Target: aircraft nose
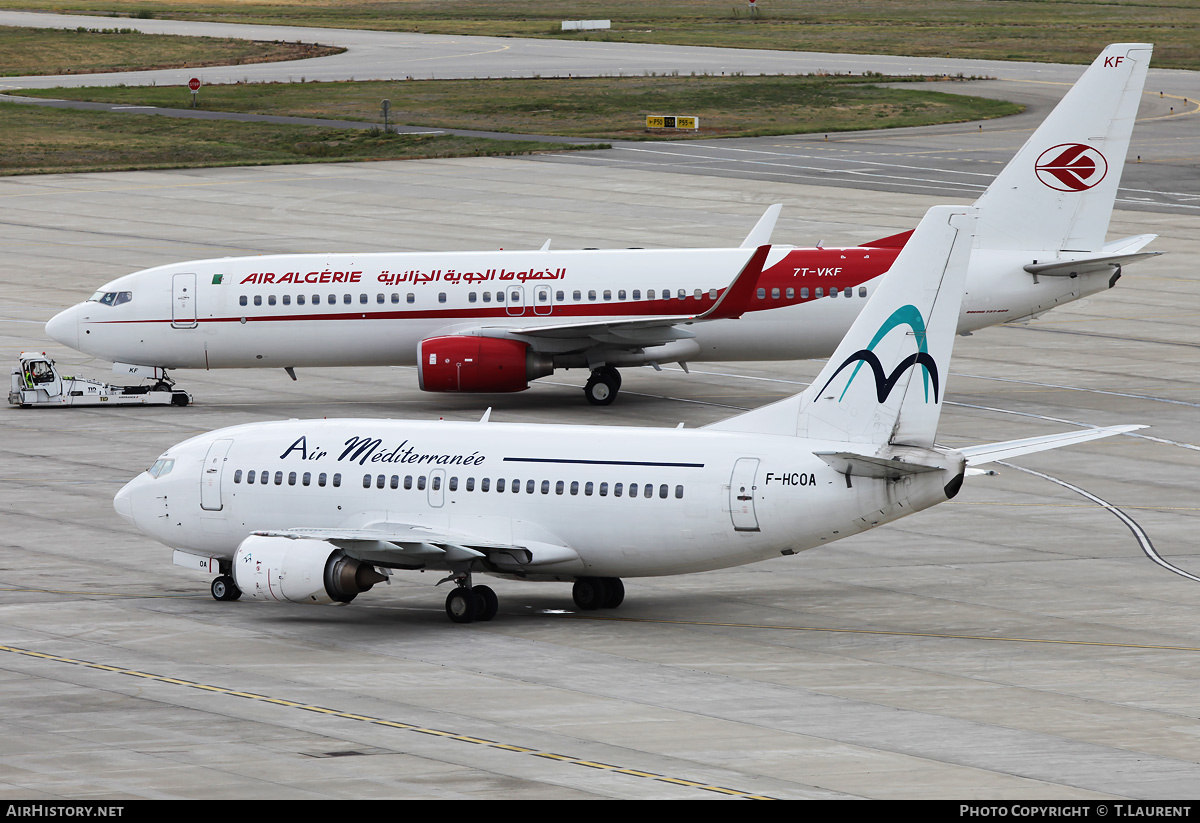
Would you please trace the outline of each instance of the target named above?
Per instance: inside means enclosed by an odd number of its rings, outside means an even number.
[[[115,511],[125,520],[132,525],[136,525],[134,517],[134,513],[132,497],[132,489],[134,484],[138,482],[137,477],[124,485],[118,492],[114,498],[113,503]]]
[[[48,336],[65,346],[78,350],[79,346],[79,334],[78,307],[74,306],[57,314],[46,323],[45,330]]]

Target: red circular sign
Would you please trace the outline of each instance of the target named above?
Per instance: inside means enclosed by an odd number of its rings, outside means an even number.
[[[1097,185],[1105,178],[1108,168],[1107,160],[1097,149],[1081,144],[1069,143],[1055,146],[1043,152],[1035,164],[1035,172],[1042,183],[1055,190],[1067,192],[1077,192],[1089,189]]]
[[[200,89],[201,83],[198,78],[193,77],[189,81],[188,86],[192,92],[196,92]]]

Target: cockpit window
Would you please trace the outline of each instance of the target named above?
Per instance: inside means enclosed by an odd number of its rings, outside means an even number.
[[[128,302],[132,299],[132,293],[128,291],[114,292],[107,292],[99,291],[89,298],[88,302],[97,302],[104,305],[113,306],[119,305]]]
[[[159,458],[147,472],[153,477],[157,478],[170,473],[173,468],[175,460],[170,458]]]

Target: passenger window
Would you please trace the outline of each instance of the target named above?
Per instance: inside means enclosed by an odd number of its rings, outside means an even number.
[[[686,289],[678,289],[677,294],[677,298],[681,300],[686,298]]]
[[[829,296],[835,298],[838,296],[838,287],[832,287],[829,291]]]
[[[574,496],[578,495],[579,491],[579,481],[572,481],[570,488],[570,495]]]
[[[604,290],[603,295],[603,300],[608,301],[612,299],[611,290]]]
[[[756,295],[758,299],[765,299],[766,295],[766,289],[762,287],[758,287]]]
[[[585,496],[589,496],[593,495],[594,485],[592,481],[588,481],[585,485],[584,490]]]
[[[629,498],[636,498],[638,495],[638,488],[639,488],[637,483],[631,483],[629,486]]]
[[[415,301],[415,293],[407,293],[406,300],[407,304],[413,304]]]
[[[282,471],[276,471],[274,478],[274,485],[282,485],[283,481],[283,475]]]
[[[684,487],[681,485],[677,485],[675,488],[675,499],[682,499],[684,495]]]
[[[399,293],[391,293],[391,304],[400,304],[400,297]]]
[[[243,473],[241,469],[235,471],[233,480],[235,484],[240,484],[242,477]]]
[[[850,287],[846,287],[843,292],[843,296],[848,298],[853,296],[853,289]]]
[[[777,300],[780,296],[780,289],[776,287],[771,289],[771,298]]]
[[[350,305],[352,302],[352,295],[348,293],[343,295],[343,303],[346,305]]]
[[[535,481],[531,479],[526,481],[526,494],[533,494],[535,491]]]
[[[622,301],[626,299],[626,291],[623,289],[618,290],[618,300],[622,300]]]
[[[801,287],[800,293],[801,299],[809,299],[809,289],[806,287]]]
[[[458,482],[458,478],[455,476],[449,478],[448,485],[448,490],[452,492],[457,490]]]
[[[793,287],[788,287],[785,292],[786,298],[790,300],[794,298],[795,294],[795,291]]]
[[[655,290],[650,288],[647,292],[647,300],[651,300],[655,299]]]
[[[659,488],[659,495],[660,499],[666,499],[668,496],[668,488],[667,484],[661,484]]]
[[[256,471],[254,470],[249,470],[247,473],[247,484],[255,484]]]
[[[400,479],[398,475],[391,475],[389,484],[390,488],[394,490],[399,488],[399,483]]]
[[[385,304],[385,295],[382,293],[377,293],[377,304]]]
[[[262,306],[262,295],[254,295],[253,301],[255,306]]]
[[[578,301],[582,299],[582,294],[580,290],[573,291],[572,298],[574,301]]]
[[[468,302],[473,304],[477,302],[477,293],[471,291],[468,296]]]
[[[504,478],[498,478],[496,482],[496,492],[505,492],[506,481]]]
[[[609,487],[607,482],[601,482],[599,486],[599,496],[607,496]]]
[[[565,292],[562,290],[557,290],[555,299],[559,302],[563,302],[565,299]]]
[[[718,289],[713,288],[709,290],[708,295],[709,299],[715,300],[718,296]]]
[[[335,305],[337,301],[336,294],[329,294],[327,299],[327,303],[331,305]]]
[[[371,476],[367,473],[363,478],[363,488],[370,488],[371,484]]]
[[[541,483],[541,493],[544,495],[549,493],[550,489],[550,484],[548,480],[543,480]]]
[[[305,472],[302,477],[302,485],[308,487],[311,483],[311,472]]]
[[[865,298],[867,295],[867,288],[860,286],[858,290],[858,296]]]
[[[268,305],[272,306],[276,305],[276,297],[275,295],[271,295],[269,296],[268,297]]]
[[[444,292],[440,292],[438,298],[438,302],[444,304],[447,299],[447,294]]]
[[[419,476],[417,479],[417,490],[425,490],[426,486],[426,476]]]
[[[413,476],[409,475],[405,476],[403,486],[405,490],[411,490],[413,485]]]
[[[564,489],[565,485],[563,480],[556,481],[555,490],[556,495],[561,495],[564,493]]]
[[[465,489],[468,493],[474,491],[475,485],[475,477],[471,477],[467,479],[465,485]]]
[[[485,303],[490,303],[492,298],[491,292],[482,292],[482,301]]]
[[[327,480],[327,474],[323,472],[318,475],[318,487],[325,487]]]
[[[815,298],[819,298],[823,297],[823,288],[819,287],[815,289],[814,294]]]
[[[340,473],[335,473],[332,477],[332,486],[336,488],[341,486],[341,478],[342,477]]]
[[[289,473],[288,480],[288,485],[292,486],[296,485],[297,477],[297,473],[293,471]]]
[[[643,490],[643,497],[649,499],[653,497],[653,485],[649,483],[645,483]]]
[[[245,294],[239,297],[239,306],[248,306],[248,298]]]
[[[490,478],[482,478],[480,485],[480,490],[483,492],[488,492],[490,489]]]
[[[636,289],[632,291],[632,300],[641,300],[641,291]]]
[[[623,484],[621,483],[616,483],[613,487],[613,495],[618,498],[622,496]]]
[[[306,304],[306,300],[305,295],[301,294],[297,296],[297,304],[302,306]]]

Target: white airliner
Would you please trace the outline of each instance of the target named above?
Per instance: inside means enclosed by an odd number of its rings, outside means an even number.
[[[779,206],[772,206],[738,248],[637,250],[524,251],[281,255],[214,259],[166,265],[123,276],[101,287],[92,298],[57,315],[46,325],[47,334],[66,346],[114,362],[117,374],[136,375],[162,369],[283,368],[294,378],[298,367],[415,365],[425,391],[514,392],[559,368],[586,368],[592,373],[584,392],[592,404],[611,404],[621,384],[619,367],[693,361],[796,359],[829,356],[905,243],[908,232],[853,248],[768,247]],[[979,199],[980,225],[958,329],[962,333],[1033,316],[1115,285],[1123,264],[1156,254],[1142,250],[1156,235],[1105,241],[1152,48],[1145,44],[1108,46]],[[744,272],[737,294],[727,287]]]
[[[116,494],[114,508],[137,528],[176,550],[175,563],[216,575],[211,588],[214,598],[344,604],[399,570],[441,570],[455,585],[446,597],[446,613],[455,622],[492,619],[498,610],[495,592],[472,580],[479,573],[539,581],[574,581],[574,602],[583,609],[616,607],[625,597],[621,577],[674,575],[746,564],[831,543],[955,497],[970,466],[1141,428],[1121,425],[954,450],[934,444],[976,221],[974,209],[939,206],[929,211],[814,383],[801,394],[698,430],[533,424],[474,423],[352,419],[252,423],[211,432],[175,445]]]

